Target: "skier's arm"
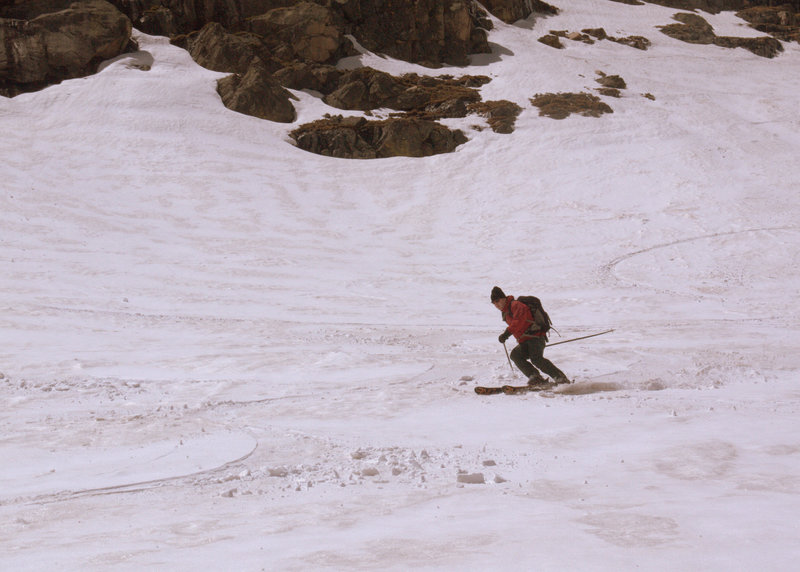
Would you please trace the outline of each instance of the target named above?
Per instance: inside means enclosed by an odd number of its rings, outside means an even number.
[[[510,315],[510,319],[508,321],[508,330],[519,340],[520,340],[533,321],[528,306],[521,302],[515,300],[512,303]]]

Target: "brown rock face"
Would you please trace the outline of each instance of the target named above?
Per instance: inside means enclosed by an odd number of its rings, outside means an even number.
[[[290,99],[294,97],[274,80],[267,69],[259,62],[255,62],[249,68],[246,74],[242,75],[236,74],[218,80],[218,92],[225,106],[235,111],[263,119],[279,122],[290,123],[295,119],[296,113]]]
[[[268,39],[279,39],[291,48],[293,59],[319,63],[334,63],[345,54],[345,50],[349,43],[345,38],[335,13],[323,6],[309,2],[301,2],[293,6],[274,9],[248,20],[247,27],[250,31]]]
[[[367,159],[397,156],[421,157],[450,152],[467,140],[460,130],[453,131],[435,122],[413,119],[390,119],[382,121],[368,121],[364,118],[354,117],[343,118],[339,116],[305,125],[289,134],[296,142],[298,147],[307,151],[331,157]]]
[[[459,65],[467,63],[467,55],[475,53],[491,53],[486,32],[493,26],[486,13],[477,3],[469,0],[320,0],[315,2],[308,0],[109,0],[128,16],[137,28],[149,34],[170,36],[173,40],[182,35],[194,33],[210,23],[215,22],[234,32],[246,30],[262,35],[271,47],[279,43],[289,46],[280,53],[274,51],[274,56],[287,62],[297,59],[309,62],[334,63],[350,45],[345,36],[351,33],[366,49],[404,60],[436,67],[444,63]],[[494,0],[496,9],[510,18],[526,17],[532,11],[525,6],[548,6],[538,0]]]
[[[771,37],[747,38],[716,36],[712,27],[708,22],[698,15],[693,13],[679,13],[674,15],[674,19],[682,23],[660,26],[662,33],[679,40],[690,43],[701,44],[711,44],[728,48],[742,47],[761,57],[772,58],[784,50],[779,40]]]
[[[749,22],[752,27],[762,32],[767,33],[780,40],[800,42],[800,2],[796,2],[795,5],[787,4],[780,6],[755,6],[738,12],[737,16]]]
[[[0,9],[0,94],[11,96],[28,91],[33,91],[63,80],[87,75],[94,72],[101,61],[115,57],[125,51],[130,42],[131,22],[113,6],[103,0],[35,0]]]
[[[471,53],[490,53],[488,41],[481,24],[484,18],[483,13],[470,0],[418,0],[412,3],[405,0],[386,0],[382,2],[371,0],[343,0],[342,9],[348,20],[348,27],[363,46],[376,53],[384,53],[392,57],[435,67],[442,63],[461,65],[468,63],[467,55]]]
[[[482,3],[489,12],[502,21],[509,24],[528,17],[533,13],[537,13],[554,15],[559,12],[558,8],[550,5],[540,0],[484,0]]]
[[[221,24],[212,23],[205,26],[200,32],[189,40],[185,47],[197,63],[202,66],[215,71],[245,74],[252,62],[258,59],[272,71],[278,69],[280,65],[273,62],[270,51],[261,37],[254,34],[242,33],[234,34],[225,29]]]

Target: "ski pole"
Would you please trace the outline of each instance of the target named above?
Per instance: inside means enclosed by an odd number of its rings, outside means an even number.
[[[614,331],[614,329],[610,329],[608,330],[593,334],[574,338],[550,344],[547,344],[547,347],[558,345],[575,341],[581,340],[598,336],[606,334]]]
[[[513,366],[511,362],[510,358],[506,345],[505,341],[504,340],[503,344],[506,354],[509,365],[513,373],[514,369]]]

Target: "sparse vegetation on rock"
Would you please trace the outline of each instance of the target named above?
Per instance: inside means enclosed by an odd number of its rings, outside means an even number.
[[[620,90],[626,89],[627,85],[624,79],[618,75],[608,75],[601,71],[597,71],[598,78],[595,80],[603,87],[596,89],[601,95],[620,98],[621,94]]]
[[[535,95],[530,101],[533,105],[539,108],[539,116],[546,116],[555,119],[563,119],[572,114],[578,114],[587,117],[599,117],[605,113],[613,113],[613,109],[596,96],[588,93],[547,93]]]
[[[479,102],[468,105],[468,110],[473,113],[476,113],[486,118],[487,122],[494,132],[506,134],[513,132],[516,119],[522,111],[521,107],[513,102],[505,100],[496,101]]]

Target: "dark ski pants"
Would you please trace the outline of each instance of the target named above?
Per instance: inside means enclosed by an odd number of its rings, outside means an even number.
[[[513,349],[510,354],[511,359],[522,372],[528,378],[538,373],[537,368],[552,379],[565,378],[565,374],[559,369],[549,360],[543,356],[546,343],[544,337],[534,337],[520,344]]]

